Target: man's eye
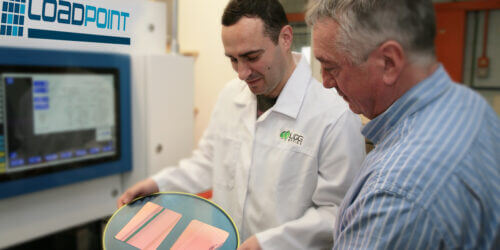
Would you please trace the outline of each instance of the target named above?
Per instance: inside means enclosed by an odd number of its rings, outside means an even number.
[[[336,72],[338,68],[339,67],[331,67],[327,68],[323,68],[323,71],[330,74],[336,73]]]
[[[237,59],[235,58],[230,58],[230,60],[232,63],[236,63],[237,61]]]
[[[334,68],[323,68],[323,71],[329,73],[331,73],[332,72]]]
[[[256,61],[258,58],[258,56],[254,56],[256,57],[248,57],[247,60],[251,62]]]

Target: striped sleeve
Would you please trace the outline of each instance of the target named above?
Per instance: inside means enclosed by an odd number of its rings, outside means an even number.
[[[445,239],[438,230],[439,218],[433,218],[421,207],[410,201],[401,195],[389,191],[377,190],[360,197],[346,209],[345,214],[354,216],[345,221],[349,224],[343,225],[343,229],[336,237],[334,249],[430,249],[443,247],[445,245]]]

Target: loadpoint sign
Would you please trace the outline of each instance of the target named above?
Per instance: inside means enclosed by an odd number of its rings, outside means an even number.
[[[0,36],[23,37],[38,39],[61,40],[117,44],[130,45],[130,37],[126,36],[127,32],[127,26],[130,21],[131,13],[126,11],[107,7],[81,3],[77,1],[65,0],[1,0],[1,17]],[[44,27],[52,27],[49,29]]]

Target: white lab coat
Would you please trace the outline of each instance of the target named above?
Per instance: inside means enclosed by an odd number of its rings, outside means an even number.
[[[361,126],[360,119],[348,109],[347,105],[335,91],[325,89],[313,78],[308,63],[302,58],[281,93],[275,105],[256,120],[256,98],[242,80],[232,80],[222,91],[213,112],[209,125],[192,156],[180,162],[179,167],[166,168],[153,177],[162,191],[172,190],[196,193],[213,188],[213,200],[228,212],[240,230],[241,242],[255,234],[263,249],[330,249],[333,241],[333,228],[338,208],[346,192],[359,170],[365,155],[364,140],[360,132]]]

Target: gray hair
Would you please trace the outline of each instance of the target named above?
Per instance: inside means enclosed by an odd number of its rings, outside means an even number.
[[[366,60],[370,52],[385,41],[392,40],[396,41],[403,47],[411,62],[426,65],[435,61],[434,39],[436,34],[434,9],[431,0],[310,0],[306,17],[307,23],[312,26],[318,21],[324,18],[331,18],[340,25],[339,34],[335,45],[349,55],[352,62],[357,64]]]

